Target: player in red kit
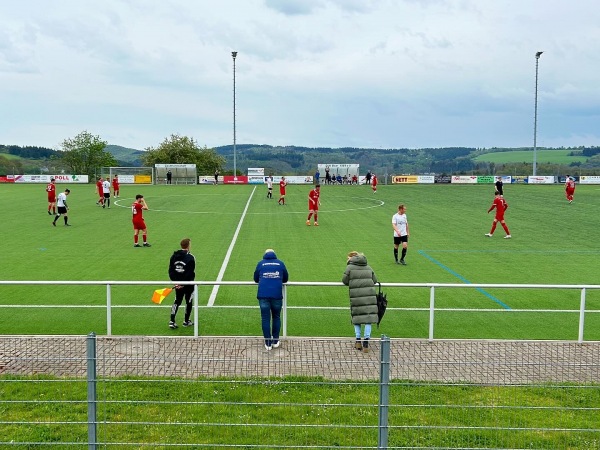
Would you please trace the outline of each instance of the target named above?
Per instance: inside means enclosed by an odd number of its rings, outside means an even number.
[[[146,225],[143,218],[143,210],[148,210],[148,207],[144,199],[143,195],[138,194],[135,201],[132,205],[132,211],[133,217],[132,219],[134,231],[134,247],[141,247],[138,241],[138,236],[140,231],[142,232],[143,242],[143,247],[148,247],[152,246],[147,242],[147,230]]]
[[[309,192],[308,199],[308,206],[309,212],[306,224],[308,226],[312,225],[311,224],[310,220],[314,213],[314,225],[318,227],[318,211],[320,204],[320,185],[318,184]]]
[[[50,184],[48,184],[46,188],[48,204],[48,214],[51,215],[56,215],[56,190],[55,179],[51,177]]]
[[[99,197],[99,200],[95,203],[98,205],[103,205],[104,201],[103,184],[103,180],[100,176],[97,180],[96,185],[97,192]]]
[[[492,237],[497,225],[497,222],[500,222],[502,226],[506,233],[505,239],[510,239],[511,235],[507,226],[504,219],[504,213],[508,206],[508,205],[500,193],[496,190],[494,200],[491,206],[488,210],[488,213],[495,209],[496,209],[495,217],[493,222],[492,227],[489,233],[485,234],[485,236]]]
[[[566,198],[570,204],[571,203],[574,202],[573,201],[575,189],[575,182],[573,178],[568,176],[567,175],[567,180],[565,184],[565,188]]]
[[[112,180],[113,194],[114,197],[117,198],[119,197],[119,184],[118,175],[115,175]]]
[[[377,189],[378,179],[377,181],[377,177],[373,172],[372,177],[371,184],[373,192],[374,193],[376,193]]]
[[[287,182],[285,181],[285,177],[282,176],[280,182],[279,181],[280,191],[280,199],[278,200],[278,204],[280,204],[285,205],[285,201],[286,189]]]

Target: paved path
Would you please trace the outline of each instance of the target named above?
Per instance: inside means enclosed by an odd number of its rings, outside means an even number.
[[[245,337],[158,337],[136,336],[115,337],[97,336],[97,372],[100,377],[128,375],[137,376],[214,377],[280,377],[288,375],[318,377],[335,380],[379,380],[381,343],[379,339],[372,340],[370,353],[363,353],[354,349],[353,339],[343,338],[324,339],[306,338],[286,338],[280,348],[267,352],[259,338]],[[600,383],[600,342],[515,341],[455,340],[429,342],[425,340],[391,339],[390,368],[391,378],[397,380],[482,383],[503,385],[546,382]],[[11,374],[25,375],[46,374],[62,377],[85,377],[87,373],[86,347],[88,339],[84,336],[0,336],[0,375]]]

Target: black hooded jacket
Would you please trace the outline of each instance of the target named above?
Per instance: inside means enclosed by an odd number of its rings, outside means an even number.
[[[185,250],[179,250],[174,252],[170,259],[169,270],[169,276],[172,281],[193,281],[195,278],[195,259],[192,254]]]

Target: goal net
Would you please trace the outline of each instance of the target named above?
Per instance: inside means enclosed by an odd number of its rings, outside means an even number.
[[[101,176],[110,180],[112,180],[116,174],[120,184],[154,184],[154,172],[152,167],[103,167],[101,170]]]

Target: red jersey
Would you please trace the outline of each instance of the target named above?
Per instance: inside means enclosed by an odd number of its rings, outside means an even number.
[[[372,186],[375,187],[377,186],[377,178],[375,175],[372,179]]]
[[[280,195],[285,195],[286,191],[286,184],[285,180],[281,179],[279,183],[280,189]]]
[[[96,184],[98,193],[102,196],[103,196],[103,185],[101,180],[98,180]]]
[[[49,202],[55,202],[56,200],[56,188],[55,184],[51,183],[49,184],[48,184],[46,188],[48,199]]]
[[[575,189],[575,182],[572,180],[568,180],[570,181],[567,181],[565,186],[567,191],[574,191]]]
[[[508,205],[503,197],[495,197],[495,198],[491,206],[488,211],[488,213],[492,211],[494,209],[496,209],[496,218],[499,219],[503,219],[505,210],[508,208]]]
[[[118,190],[119,189],[119,185],[118,178],[113,178],[112,183],[113,188],[114,190]]]
[[[309,192],[308,199],[308,209],[311,210],[318,210],[319,206],[319,203],[320,191],[315,188]]]

